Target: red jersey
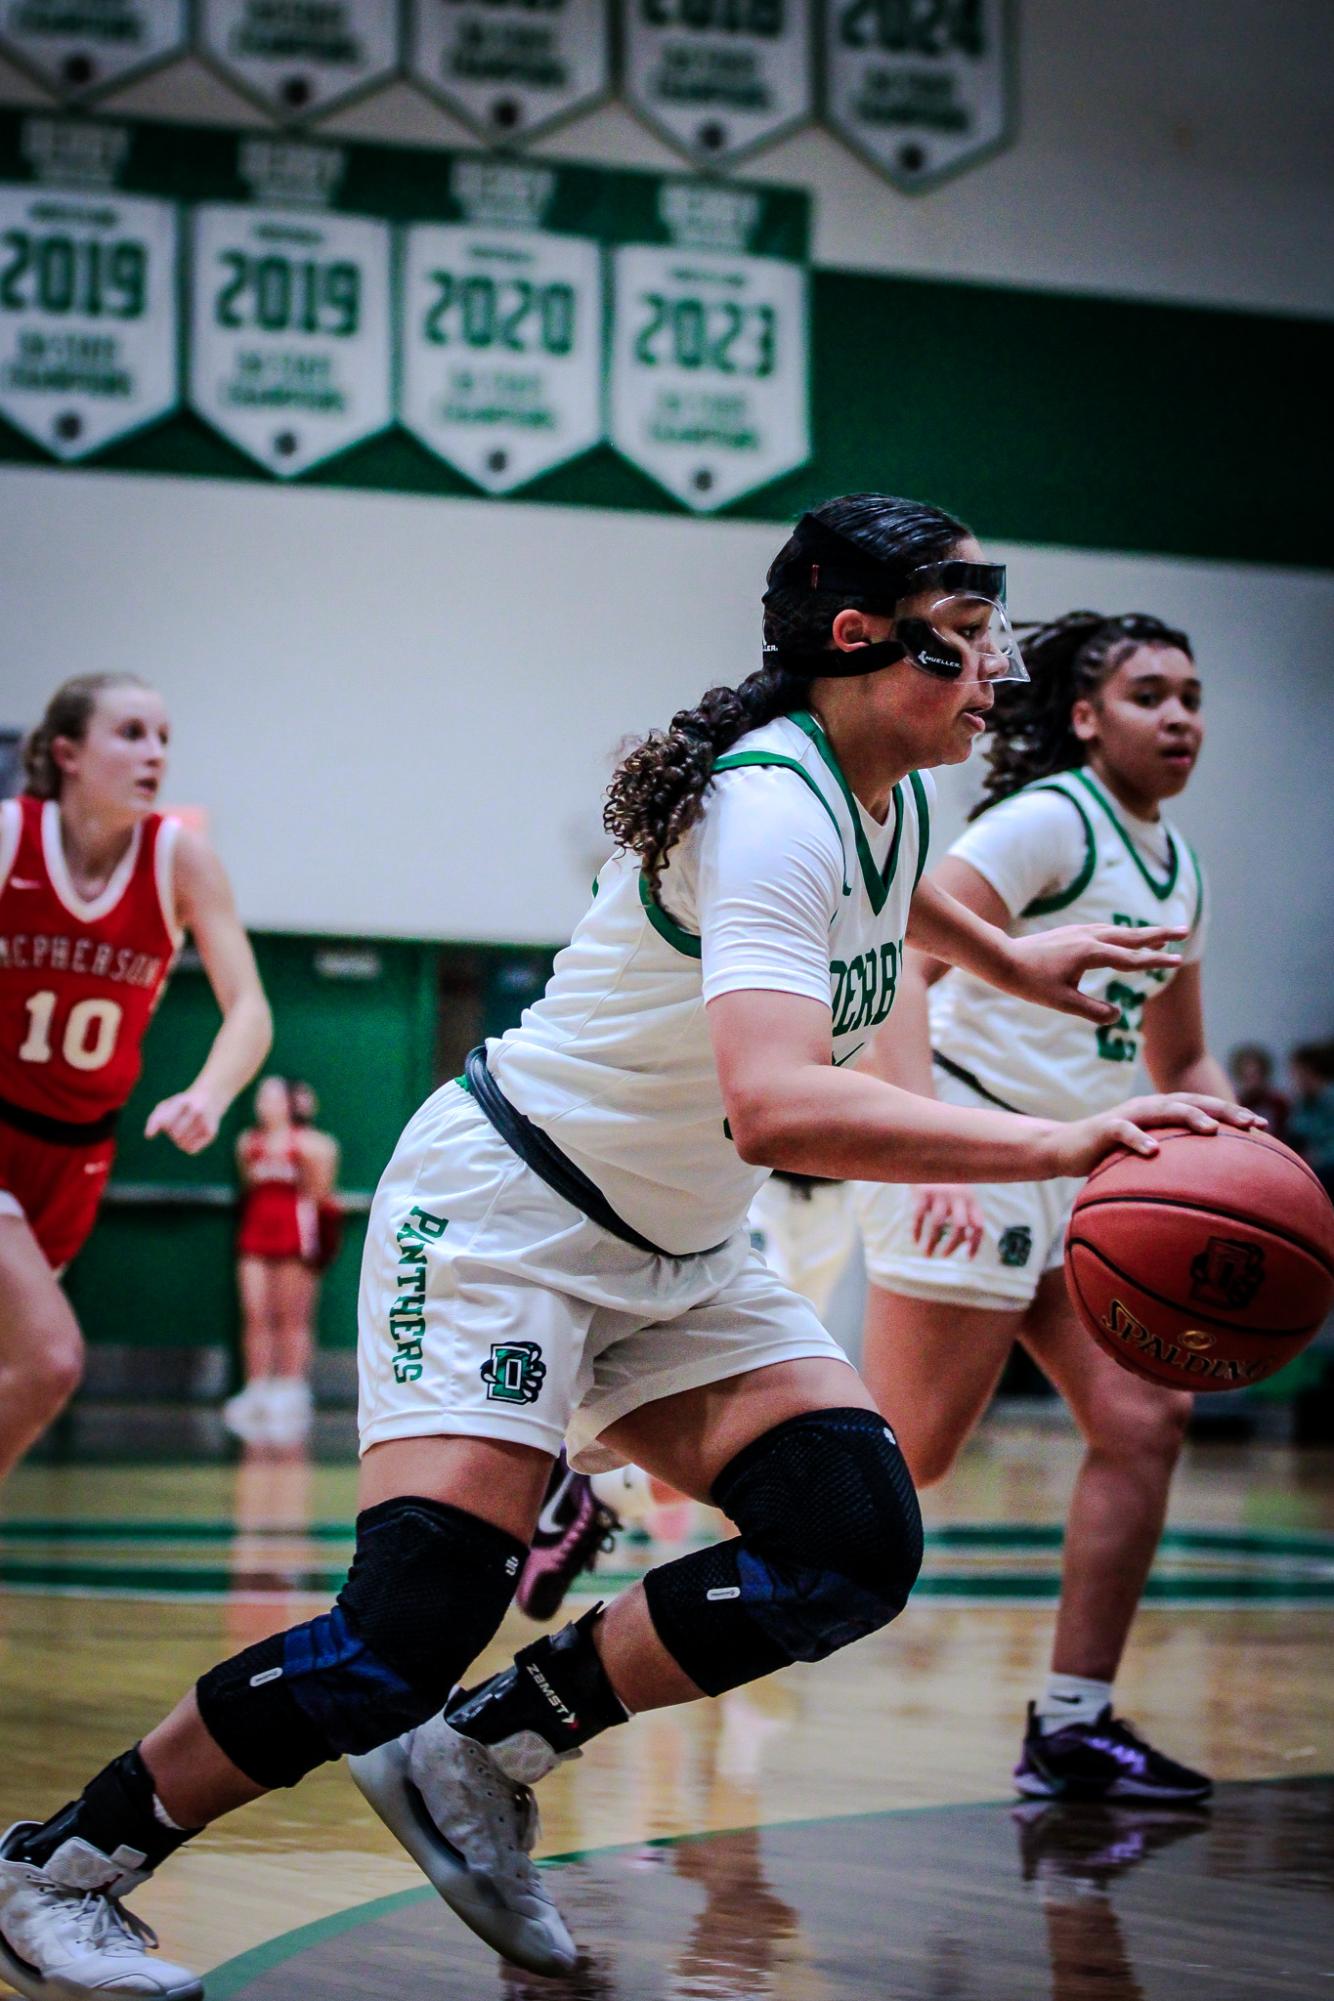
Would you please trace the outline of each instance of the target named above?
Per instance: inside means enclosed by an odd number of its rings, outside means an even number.
[[[89,901],[79,896],[71,883],[62,845],[58,803],[25,796],[0,804],[0,1100],[47,1118],[82,1126],[104,1117],[125,1104],[140,1074],[142,1039],[162,993],[181,936],[174,915],[172,867],[179,822],[154,814],[141,821],[105,890]]]
[[[252,1131],[242,1136],[240,1152],[246,1178],[238,1227],[237,1254],[268,1259],[298,1258],[309,1263],[318,1255],[316,1206],[300,1192],[300,1157],[294,1144],[276,1156],[267,1146],[260,1132]]]

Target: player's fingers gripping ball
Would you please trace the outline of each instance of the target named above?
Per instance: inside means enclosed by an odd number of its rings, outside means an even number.
[[[1151,1159],[1118,1150],[1093,1171],[1074,1204],[1066,1242],[1066,1281],[1079,1318],[1098,1344],[1129,1370],[1151,1380],[1194,1391],[1219,1391],[1259,1383],[1282,1367],[1312,1339],[1334,1304],[1334,1208],[1314,1174],[1294,1152],[1264,1132],[1223,1127],[1211,1135],[1169,1129],[1156,1133],[1161,1149]]]

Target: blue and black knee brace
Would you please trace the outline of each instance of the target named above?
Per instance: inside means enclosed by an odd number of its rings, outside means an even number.
[[[459,1509],[416,1496],[382,1502],[358,1515],[356,1551],[348,1578],[331,1612],[256,1645],[209,1671],[196,1686],[201,1719],[224,1753],[255,1783],[270,1788],[292,1786],[319,1764],[345,1754],[372,1750],[434,1714],[499,1625],[515,1589],[527,1549],[517,1538]]]
[[[877,1413],[849,1406],[804,1413],[765,1432],[730,1461],[712,1489],[712,1498],[741,1531],[740,1536],[650,1571],[644,1579],[649,1608],[659,1639],[688,1677],[705,1693],[716,1696],[797,1661],[816,1661],[887,1624],[902,1610],[920,1569],[923,1548],[921,1518],[910,1473],[889,1427]]]

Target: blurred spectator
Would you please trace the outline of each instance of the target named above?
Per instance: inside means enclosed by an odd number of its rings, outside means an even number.
[[[237,1273],[242,1312],[243,1387],[223,1405],[224,1422],[247,1443],[280,1446],[298,1444],[309,1432],[313,1414],[311,1375],[319,1276],[336,1251],[340,1216],[334,1193],[338,1161],[337,1142],[311,1125],[318,1105],[310,1086],[270,1074],[263,1079],[255,1095],[255,1122],[237,1141],[237,1166],[242,1192],[237,1235]]]
[[[1288,1122],[1288,1141],[1300,1152],[1334,1200],[1334,1041],[1305,1044],[1293,1051],[1289,1060],[1295,1098]]]
[[[1242,1044],[1231,1050],[1228,1059],[1228,1069],[1234,1085],[1238,1102],[1266,1119],[1270,1133],[1281,1141],[1286,1138],[1290,1104],[1288,1097],[1273,1085],[1274,1060],[1268,1049],[1259,1044]]]

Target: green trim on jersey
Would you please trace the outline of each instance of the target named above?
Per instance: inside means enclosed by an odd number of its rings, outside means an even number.
[[[1163,822],[1167,835],[1170,859],[1168,875],[1162,883],[1156,880],[1146,865],[1133,839],[1120,820],[1110,799],[1086,768],[1075,768],[1072,774],[1099,804],[1120,837],[1145,883],[1158,901],[1165,901],[1175,888],[1180,868],[1180,853],[1170,825]]]
[[[916,806],[918,833],[918,852],[913,887],[914,893],[920,882],[928,856],[930,833],[930,814],[924,786],[919,772],[914,770],[908,774]]]
[[[779,766],[794,771],[810,789],[828,815],[838,837],[843,857],[843,895],[851,895],[851,885],[847,879],[846,853],[843,837],[843,831],[829,802],[809,772],[800,761],[782,754],[759,751],[730,753],[716,761],[713,772],[748,767]]]
[[[779,753],[751,751],[731,754],[717,760],[713,773],[739,768],[778,766],[794,771],[809,788],[829,816],[838,837],[843,860],[843,894],[851,895],[851,885],[847,880],[846,857],[842,829],[829,802],[810,774],[799,761]],[[640,900],[651,925],[667,943],[684,955],[699,959],[702,951],[700,938],[675,922],[662,907],[642,870],[639,879]]]
[[[640,899],[649,923],[669,945],[684,955],[697,959],[701,957],[702,948],[700,938],[684,929],[671,918],[656,898],[642,869],[639,876],[639,891]]]
[[[793,711],[787,718],[811,738],[823,760],[833,775],[847,803],[854,830],[855,844],[864,882],[873,912],[878,915],[884,907],[896,872],[903,829],[903,807],[902,786],[896,783],[892,794],[895,818],[894,834],[883,872],[877,870],[861,824],[860,808],[842,772],[826,734],[815,717],[806,711]]]
[[[1051,792],[1065,799],[1074,807],[1082,823],[1085,837],[1085,855],[1079,872],[1066,890],[1035,899],[1019,914],[1025,919],[1054,913],[1069,906],[1085,891],[1094,874],[1097,860],[1096,839],[1091,821],[1079,799],[1063,786],[1055,783],[1042,783],[1026,789]]]

